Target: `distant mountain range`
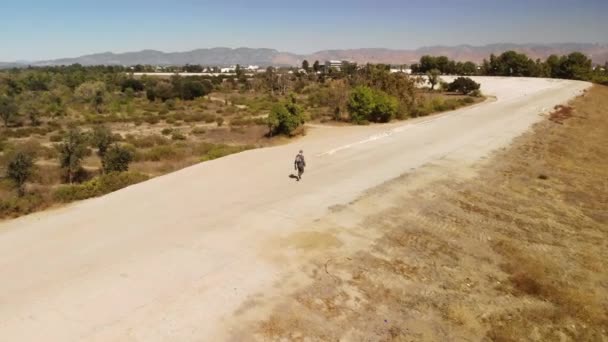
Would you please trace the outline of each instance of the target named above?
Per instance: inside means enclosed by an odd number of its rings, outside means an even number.
[[[482,46],[461,45],[457,46],[437,46],[425,47],[413,50],[404,50],[373,48],[338,50],[326,50],[317,52],[310,55],[302,55],[265,48],[222,48],[198,49],[185,52],[164,52],[153,50],[145,50],[137,52],[117,53],[108,52],[77,57],[27,63],[0,63],[0,68],[31,65],[36,66],[67,65],[78,63],[84,65],[128,65],[145,64],[166,66],[171,65],[197,64],[218,66],[239,64],[244,65],[258,65],[262,66],[277,65],[285,66],[298,65],[306,58],[311,64],[316,60],[322,61],[329,60],[348,60],[360,63],[410,64],[416,62],[424,55],[444,55],[459,61],[469,61],[480,62],[491,54],[499,54],[505,51],[512,50],[525,53],[532,58],[545,58],[551,54],[562,55],[575,51],[579,51],[586,54],[597,64],[603,64],[608,61],[608,44],[574,43],[562,43],[558,44],[494,44]]]

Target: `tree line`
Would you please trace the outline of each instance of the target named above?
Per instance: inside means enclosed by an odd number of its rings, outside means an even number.
[[[489,59],[484,59],[479,66],[472,62],[457,62],[445,56],[423,56],[418,63],[412,65],[412,72],[419,74],[436,73],[440,74],[461,75],[504,76],[542,77],[592,81],[599,83],[608,83],[608,61],[603,68],[599,67],[594,68],[591,59],[579,52],[573,52],[564,56],[551,55],[544,60],[538,59],[534,60],[525,54],[514,51],[507,51],[499,55],[490,54]]]

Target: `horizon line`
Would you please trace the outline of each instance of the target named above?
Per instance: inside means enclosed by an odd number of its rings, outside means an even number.
[[[139,50],[115,51],[107,51],[84,53],[77,56],[30,60],[26,59],[22,59],[4,62],[0,60],[0,63],[9,64],[22,64],[47,62],[65,59],[73,59],[96,55],[109,54],[118,55],[132,53],[139,53],[148,51],[153,52],[157,52],[166,54],[175,53],[185,53],[200,50],[227,49],[232,50],[244,49],[259,50],[261,49],[272,50],[282,53],[305,57],[329,51],[343,51],[366,50],[379,50],[402,51],[415,51],[432,48],[446,48],[469,47],[477,48],[498,45],[533,46],[549,46],[575,44],[597,45],[600,46],[608,45],[608,42],[579,42],[572,41],[568,42],[538,43],[522,43],[502,42],[483,44],[478,45],[465,43],[452,45],[439,44],[433,45],[426,45],[415,48],[398,48],[376,47],[340,48],[335,48],[316,50],[309,53],[298,53],[267,47],[251,47],[243,46],[233,47],[225,46],[203,47],[176,51],[162,50],[151,48],[147,48]]]

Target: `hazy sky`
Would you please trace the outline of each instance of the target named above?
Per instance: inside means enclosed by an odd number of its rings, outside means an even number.
[[[608,42],[608,0],[444,0],[408,1],[387,0],[363,1],[359,0],[289,1],[285,0],[215,1],[98,0],[60,1],[0,0],[0,61],[35,60],[74,56],[107,51],[120,52],[153,49],[167,51],[180,51],[217,46],[238,47],[267,47],[297,53],[308,53],[324,49],[371,47],[402,48],[406,49],[432,45],[484,44],[502,42],[524,43],[581,42]]]

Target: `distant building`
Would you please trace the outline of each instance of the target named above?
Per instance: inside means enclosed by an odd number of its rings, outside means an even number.
[[[236,71],[236,67],[234,64],[233,66],[221,68],[220,71],[222,73],[235,73]]]
[[[408,75],[412,74],[412,69],[408,67],[404,66],[391,66],[390,69],[390,73],[401,73],[408,74]]]
[[[340,71],[342,66],[342,61],[338,60],[329,60],[325,62],[325,66],[326,70],[331,70],[332,68],[338,71]]]
[[[352,61],[346,60],[327,60],[329,61],[325,61],[324,65],[321,65],[321,67],[324,72],[328,72],[329,70],[333,69],[337,71],[341,71],[342,67],[346,64],[356,64]]]

